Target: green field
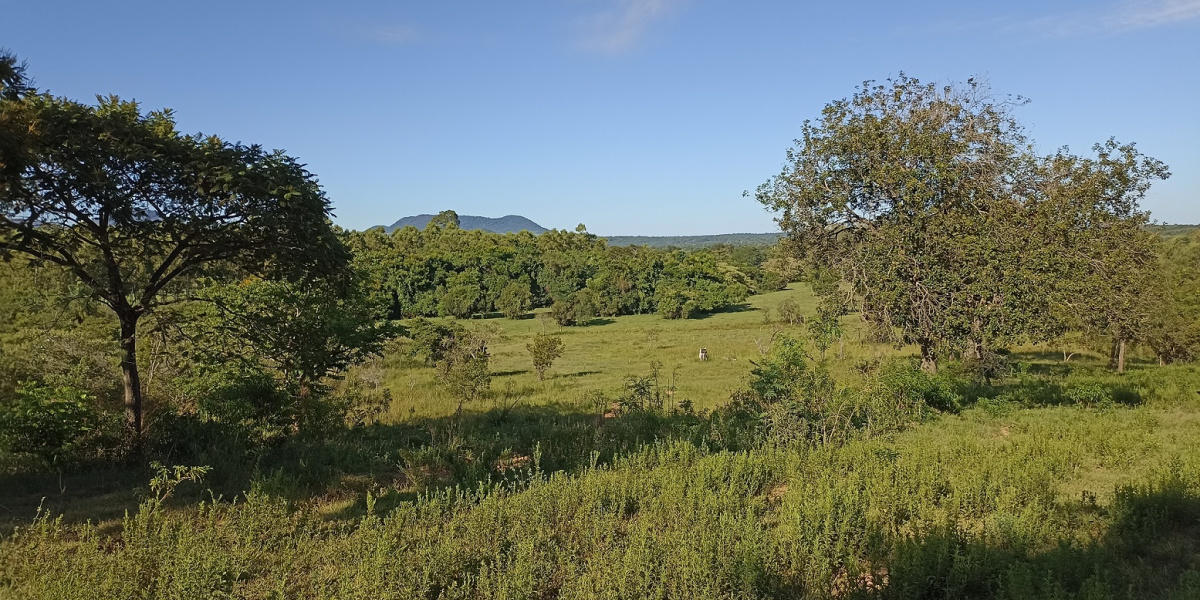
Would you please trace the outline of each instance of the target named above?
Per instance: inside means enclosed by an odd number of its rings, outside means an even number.
[[[493,397],[470,409],[485,410],[493,403],[519,398],[521,402],[535,405],[576,404],[594,390],[615,397],[627,376],[649,374],[653,360],[661,363],[662,377],[674,377],[676,400],[690,399],[698,408],[711,408],[725,402],[731,392],[741,386],[761,348],[769,347],[772,333],[801,334],[803,325],[786,325],[777,319],[777,305],[785,299],[792,299],[804,312],[811,313],[816,302],[805,284],[794,284],[787,290],[751,297],[746,304],[697,319],[667,320],[655,315],[636,315],[599,318],[582,327],[560,327],[547,318],[548,309],[540,309],[528,318],[516,320],[497,318],[458,321],[489,340],[493,378]],[[441,417],[453,411],[456,403],[436,381],[434,371],[398,351],[367,367],[392,392],[391,420],[402,420],[408,415]],[[565,354],[555,362],[545,381],[538,381],[525,346],[536,333],[558,334],[565,341]],[[855,346],[854,355],[860,357],[894,353],[890,348]],[[710,360],[701,363],[698,356],[700,348],[707,348]],[[764,308],[771,320],[764,321]]]

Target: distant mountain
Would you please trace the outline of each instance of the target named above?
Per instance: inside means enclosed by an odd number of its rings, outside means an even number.
[[[702,235],[698,236],[605,236],[610,246],[647,246],[659,248],[674,247],[685,249],[692,249],[713,246],[719,244],[727,244],[735,246],[754,245],[773,245],[784,235],[780,233],[734,233],[730,234]]]
[[[529,219],[518,215],[509,215],[497,218],[467,215],[459,215],[459,225],[461,229],[472,230],[482,230],[497,233],[514,233],[525,230],[535,234],[543,233],[548,230]],[[435,215],[426,214],[401,218],[391,225],[383,227],[384,231],[388,232],[408,226],[412,226],[418,229],[424,229],[429,222]]]

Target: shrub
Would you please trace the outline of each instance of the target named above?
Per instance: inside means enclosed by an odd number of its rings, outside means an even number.
[[[674,288],[666,288],[658,291],[657,296],[657,313],[663,317],[669,319],[673,319],[690,318],[695,305],[684,291]]]
[[[466,335],[466,330],[460,325],[453,323],[436,322],[421,318],[415,318],[407,325],[407,336],[414,341],[410,351],[411,355],[423,358],[427,365],[434,365],[443,359],[447,348],[447,340]]]
[[[448,338],[445,342],[446,347],[443,358],[436,365],[438,378],[459,402],[457,412],[461,415],[463,404],[474,400],[490,387],[491,379],[489,368],[489,355],[485,340],[467,334],[466,336]]]
[[[590,294],[585,289],[555,301],[551,308],[551,315],[559,326],[583,325],[591,321],[596,316],[596,310]]]
[[[939,411],[957,412],[965,405],[965,399],[958,391],[949,375],[932,375],[922,370],[912,360],[895,360],[884,364],[880,370],[878,382],[883,392],[910,403],[919,403]]]
[[[793,299],[789,298],[782,301],[777,308],[777,312],[780,319],[784,322],[791,325],[800,324],[804,322],[804,318],[796,302]]]
[[[57,464],[77,453],[85,437],[97,428],[101,420],[92,405],[93,399],[80,390],[68,387],[51,388],[32,382],[24,382],[18,387],[14,400],[0,406],[0,447],[12,453],[28,453],[36,455],[51,463]]]
[[[544,334],[536,334],[532,342],[525,345],[531,356],[534,368],[540,380],[544,380],[544,374],[552,365],[554,361],[562,355],[564,346],[562,339],[556,336],[551,336]]]

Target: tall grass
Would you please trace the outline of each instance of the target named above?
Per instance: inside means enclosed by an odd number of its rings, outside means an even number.
[[[411,501],[369,496],[359,516],[333,519],[258,490],[235,502],[204,502],[191,511],[168,513],[150,501],[124,520],[115,536],[91,526],[66,526],[45,515],[0,545],[0,590],[18,598],[785,598],[1192,598],[1200,591],[1200,430],[1163,424],[1158,409],[1055,407],[1018,411],[998,419],[982,409],[971,409],[898,434],[850,441],[844,445],[772,447],[737,452],[711,451],[687,442],[654,443],[606,464],[548,476],[533,462],[511,481],[427,493]],[[1095,475],[1099,470],[1120,473],[1118,483]]]

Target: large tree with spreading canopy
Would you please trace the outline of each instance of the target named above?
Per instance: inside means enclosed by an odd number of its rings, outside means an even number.
[[[143,111],[138,103],[102,96],[95,106],[32,90],[18,69],[17,76],[4,79],[0,102],[5,141],[0,146],[0,253],[19,253],[66,269],[86,285],[100,302],[112,310],[119,324],[126,424],[135,443],[143,432],[143,405],[137,358],[138,322],[158,306],[185,298],[186,282],[214,268],[234,269],[286,277],[302,277],[336,273],[349,257],[330,225],[330,205],[313,175],[291,156],[254,145],[227,142],[217,137],[179,133],[170,110]],[[4,63],[18,64],[10,54]]]

